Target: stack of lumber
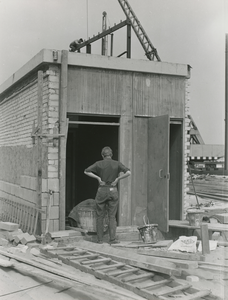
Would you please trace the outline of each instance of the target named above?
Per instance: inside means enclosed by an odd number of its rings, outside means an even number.
[[[110,259],[118,261],[122,264],[126,264],[138,269],[146,270],[153,274],[157,272],[166,276],[171,276],[177,279],[191,281],[193,284],[196,277],[200,283],[203,280],[213,280],[218,278],[227,279],[228,271],[228,264],[218,263],[212,263],[208,261],[200,253],[193,254],[191,253],[171,252],[167,250],[173,240],[161,241],[151,244],[145,244],[141,242],[122,242],[113,246],[104,243],[103,245],[88,242],[84,240],[76,241],[74,245],[69,243],[69,249],[75,248],[83,249],[97,253]],[[51,280],[66,285],[71,289],[80,285],[80,290],[85,284],[90,290],[91,282],[88,278],[89,274],[85,274],[76,270],[72,271],[72,266],[63,264],[61,265],[47,257],[39,255],[34,258],[17,255],[0,250],[0,254],[11,259],[15,259],[13,268],[26,273],[22,268],[30,266],[33,271],[27,272],[28,276],[33,276],[39,278],[41,276],[43,280]],[[127,290],[123,295],[121,290],[121,295],[117,294],[115,299],[143,299],[133,293],[130,297]],[[100,286],[105,286],[107,291],[108,282],[103,284],[101,279],[98,284]],[[99,295],[101,299],[113,299],[103,295]],[[61,247],[51,248],[47,244],[48,249],[60,249],[61,253]],[[62,232],[56,233],[52,236],[60,236]],[[46,274],[41,275],[41,270]]]

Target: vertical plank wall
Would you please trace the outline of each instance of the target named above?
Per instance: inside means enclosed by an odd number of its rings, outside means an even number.
[[[119,159],[132,170],[132,177],[122,180],[120,186],[119,225],[139,225],[143,223],[142,219],[147,209],[147,171],[148,163],[147,159],[148,155],[148,118],[166,114],[173,118],[178,118],[182,119],[184,116],[185,94],[185,78],[181,77],[152,74],[129,72],[122,71],[75,67],[69,66],[68,73],[68,97],[67,112],[71,113],[120,116],[119,149]]]

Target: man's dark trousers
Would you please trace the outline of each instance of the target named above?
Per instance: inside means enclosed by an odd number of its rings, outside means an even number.
[[[119,200],[118,199],[118,192],[117,187],[112,187],[110,184],[109,186],[105,185],[106,186],[100,186],[98,189],[95,200],[96,202],[96,213],[97,231],[97,235],[98,241],[102,241],[103,239],[104,225],[104,221],[103,223],[105,213],[105,209],[107,209],[108,213],[109,223],[109,231],[110,241],[114,241],[116,237],[116,216],[118,205]]]

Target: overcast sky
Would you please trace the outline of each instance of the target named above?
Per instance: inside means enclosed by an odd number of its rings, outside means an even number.
[[[162,61],[167,62],[188,64],[192,66],[190,84],[190,104],[191,114],[206,144],[224,144],[225,90],[225,34],[228,30],[227,0],[129,0],[130,4],[152,42]],[[0,85],[42,49],[69,49],[70,42],[81,37],[85,39],[101,32],[103,11],[107,12],[108,23],[110,27],[126,18],[117,0],[0,0]],[[114,34],[114,55],[118,55],[126,50],[126,27]],[[132,58],[139,59],[146,59],[142,47],[132,31]],[[92,53],[100,54],[101,45],[100,41],[92,44]]]

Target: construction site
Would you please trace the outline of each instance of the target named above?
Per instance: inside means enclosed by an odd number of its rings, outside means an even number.
[[[117,0],[124,14],[125,20],[108,28],[106,12],[102,16],[102,31],[91,38],[69,41],[68,50],[42,49],[0,86],[0,298],[7,300],[19,299],[28,300],[50,299],[106,300],[163,300],[175,298],[186,300],[202,299],[207,300],[228,299],[228,185],[227,146],[206,146],[190,112],[189,81],[191,74],[191,66],[187,64],[164,62],[137,17],[137,13],[127,0]],[[97,243],[97,234],[95,200],[98,186],[96,181],[84,175],[84,170],[100,157],[101,149],[109,145],[113,152],[113,160],[119,161],[129,168],[131,175],[118,183],[118,203],[116,236],[118,243],[109,243],[109,217],[104,217],[104,229],[103,244]],[[113,55],[114,33],[123,28],[126,32],[126,50],[117,56]],[[144,61],[132,58],[131,39],[134,33],[145,55]],[[93,42],[101,43],[101,55],[93,54]],[[111,40],[108,50],[107,41],[109,36]]]

